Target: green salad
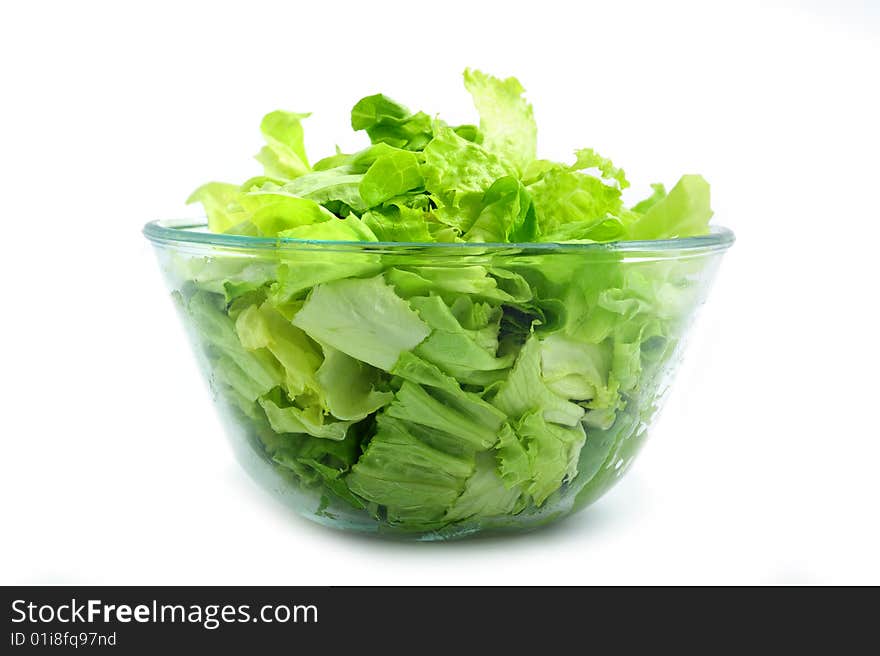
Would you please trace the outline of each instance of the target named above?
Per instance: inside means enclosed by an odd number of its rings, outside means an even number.
[[[682,321],[694,304],[693,278],[700,264],[660,262],[639,267],[608,248],[564,256],[526,244],[570,244],[679,238],[706,234],[711,213],[708,184],[698,175],[685,175],[668,191],[657,183],[651,196],[628,207],[621,196],[628,183],[623,170],[592,149],[576,150],[573,162],[560,163],[537,158],[534,114],[518,81],[467,70],[463,79],[479,113],[479,125],[452,125],[379,94],[360,99],[350,112],[352,129],[365,132],[371,144],[356,153],[338,152],[310,164],[303,144],[303,114],[274,110],[260,124],[266,144],[257,156],[264,174],[240,184],[211,182],[197,189],[189,200],[203,204],[212,233],[340,243],[339,248],[261,249],[251,258],[217,256],[187,259],[179,299],[209,360],[214,388],[244,418],[266,457],[292,484],[317,491],[324,512],[344,506],[406,531],[432,531],[460,523],[496,522],[536,513],[588,493],[653,406],[663,369],[675,351]],[[401,254],[377,242],[440,245]]]

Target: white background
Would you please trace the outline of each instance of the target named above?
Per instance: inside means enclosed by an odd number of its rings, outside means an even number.
[[[338,584],[645,583],[880,583],[880,453],[877,312],[880,12],[868,2],[749,3],[613,2],[322,2],[6,3],[0,8],[2,253],[0,524],[0,583]],[[593,146],[626,168],[637,195],[655,180],[671,184],[684,172],[702,172],[712,183],[717,220],[739,235],[695,330],[677,384],[642,456],[621,484],[589,510],[547,530],[521,537],[445,544],[403,544],[345,535],[289,515],[251,483],[233,461],[140,227],[148,220],[192,213],[182,203],[192,188],[209,179],[241,180],[255,173],[261,114],[278,107],[315,112],[305,127],[312,157],[364,143],[348,129],[349,107],[363,95],[380,91],[453,121],[475,119],[459,75],[467,65],[521,78],[535,106],[543,155],[566,159],[575,147]]]

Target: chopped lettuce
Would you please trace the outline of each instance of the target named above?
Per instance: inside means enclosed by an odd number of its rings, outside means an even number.
[[[267,143],[255,158],[264,166],[266,176],[285,178],[295,178],[305,174],[311,170],[307,160],[304,144],[304,136],[301,120],[310,115],[279,110],[268,114],[262,119],[261,130]]]
[[[277,110],[264,117],[261,128],[266,144],[257,156],[265,173],[240,185],[212,182],[197,188],[188,201],[203,203],[212,232],[311,240],[447,242],[462,241],[495,243],[612,241],[672,238],[704,234],[711,214],[707,183],[698,175],[685,175],[667,194],[662,184],[654,185],[654,195],[628,208],[622,194],[630,185],[622,169],[592,149],[578,148],[573,165],[537,159],[537,131],[532,106],[524,97],[524,89],[515,78],[500,79],[469,68],[463,78],[479,115],[479,125],[452,126],[422,111],[415,112],[379,93],[359,100],[351,110],[351,128],[366,133],[372,144],[354,155],[338,152],[310,166],[304,147],[302,121],[310,115]],[[334,219],[348,221],[342,229],[321,225]]]
[[[324,360],[316,372],[316,380],[320,385],[325,399],[327,410],[335,417],[342,420],[361,420],[393,401],[393,392],[380,390],[381,381],[378,370],[329,346],[323,346]]]
[[[480,116],[480,130],[483,135],[483,144],[486,149],[498,155],[516,167],[518,171],[523,171],[536,157],[537,141],[537,127],[534,120],[532,106],[522,97],[525,91],[519,81],[512,77],[502,80],[478,71],[467,69],[464,74],[465,85],[472,97]]]
[[[472,454],[452,454],[430,445],[420,434],[404,421],[383,414],[378,418],[376,433],[346,479],[349,488],[354,494],[386,508],[389,522],[429,527],[440,522],[447,511],[461,494],[468,479],[474,471],[475,463]]]
[[[706,234],[711,214],[708,184],[698,175],[685,175],[669,190],[657,183],[651,196],[631,206],[623,197],[630,184],[623,170],[591,148],[577,149],[573,164],[538,159],[534,113],[519,82],[468,70],[463,77],[479,114],[479,126],[450,124],[377,93],[359,100],[351,111],[351,128],[365,133],[370,143],[356,153],[337,152],[311,165],[305,153],[302,122],[308,115],[275,110],[264,118],[261,128],[266,144],[257,156],[264,173],[239,185],[214,182],[199,187],[188,200],[202,203],[212,232],[299,241],[297,248],[261,249],[250,256],[185,257],[175,264],[180,303],[210,363],[214,391],[243,417],[268,460],[294,484],[321,491],[321,512],[363,512],[404,531],[441,531],[460,524],[498,525],[587,503],[612,481],[637,448],[677,348],[684,320],[700,299],[695,281],[704,264],[699,260],[628,261],[615,249],[530,249],[522,244],[672,239]],[[436,255],[421,248],[388,249],[392,243],[438,244]]]
[[[404,300],[397,296],[381,275],[370,279],[351,278],[317,285],[311,292],[302,308],[295,315],[292,323],[318,342],[329,345],[357,359],[384,370],[390,370],[403,352],[412,350],[430,334],[430,329]]]
[[[194,191],[187,200],[187,203],[201,203],[208,218],[208,227],[213,232],[222,233],[232,230],[248,218],[243,209],[238,203],[241,192],[240,186],[227,183],[211,182],[201,186]]]
[[[444,519],[450,522],[458,521],[474,517],[502,517],[515,512],[525,504],[523,491],[517,486],[510,487],[506,485],[498,471],[496,462],[490,452],[481,452],[475,455],[475,470],[467,480],[461,493],[447,510]]]
[[[375,207],[386,201],[410,191],[424,187],[424,180],[420,168],[419,158],[412,152],[405,150],[400,150],[379,157],[372,163],[360,182],[359,191],[364,203],[369,207]]]
[[[547,384],[543,377],[541,362],[541,351],[540,340],[536,335],[532,335],[521,348],[516,362],[509,375],[498,387],[491,402],[508,416],[519,419],[528,413],[539,412],[547,421],[566,426],[576,426],[585,413],[584,409],[567,398],[556,393]]]
[[[651,204],[642,216],[635,220],[631,228],[631,238],[644,240],[685,237],[704,233],[712,212],[709,201],[709,185],[701,175],[684,175],[665,197],[659,198]]]

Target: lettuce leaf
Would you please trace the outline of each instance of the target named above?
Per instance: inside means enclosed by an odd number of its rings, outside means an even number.
[[[422,150],[430,140],[433,134],[432,119],[424,112],[411,113],[404,106],[381,94],[377,94],[361,99],[353,108],[351,114],[351,125],[354,130],[365,130],[373,144],[383,143],[398,148],[410,150]]]
[[[367,242],[376,242],[377,238],[366,224],[355,216],[349,214],[346,218],[303,225],[279,231],[276,236],[286,238],[306,240]]]
[[[348,428],[352,422],[339,421],[327,422],[319,407],[313,405],[306,408],[300,408],[294,405],[281,406],[277,399],[265,395],[260,398],[260,404],[263,408],[273,430],[279,433],[305,433],[321,439],[341,440],[345,439]]]
[[[565,168],[558,168],[547,172],[540,180],[527,188],[535,205],[538,227],[543,239],[550,241],[565,241],[575,239],[589,239],[595,241],[613,241],[624,237],[623,224],[616,216],[623,209],[620,188],[597,177]]]
[[[525,414],[515,427],[516,433],[521,441],[525,443],[530,467],[531,478],[526,490],[532,497],[536,506],[541,506],[546,499],[566,481],[573,479],[577,473],[578,456],[586,438],[583,426],[579,423],[571,427],[562,426],[547,421],[544,413],[537,411]]]
[[[362,218],[364,223],[380,242],[431,242],[435,240],[429,229],[424,211],[403,206],[391,205],[367,212]]]
[[[194,190],[186,202],[190,204],[195,202],[201,203],[208,218],[208,227],[212,232],[223,233],[228,231],[248,218],[239,204],[239,198],[241,194],[240,186],[227,183],[211,182],[205,184]]]
[[[475,457],[475,470],[466,481],[462,492],[448,509],[444,517],[444,521],[453,522],[475,517],[483,517],[487,518],[507,515],[516,512],[526,504],[522,491],[518,486],[508,487],[498,472],[495,460],[489,452],[480,452]]]
[[[644,240],[677,238],[704,234],[708,232],[708,223],[713,213],[710,207],[708,183],[700,175],[684,175],[665,197],[659,198],[649,206],[644,215],[633,223],[630,230],[630,238]]]
[[[265,175],[280,178],[296,178],[311,171],[306,155],[301,120],[311,115],[307,113],[299,113],[277,110],[266,115],[263,119],[260,127],[267,144],[255,157],[264,167]]]
[[[541,349],[539,338],[533,334],[524,344],[508,377],[499,385],[491,403],[510,417],[519,419],[528,413],[540,412],[547,421],[567,426],[576,426],[585,413],[583,408],[551,390],[543,379],[541,365]]]
[[[508,176],[497,179],[487,190],[482,199],[482,206],[476,219],[463,236],[466,241],[472,241],[494,243],[516,243],[533,241],[538,233],[536,210],[531,197],[522,184],[515,177]]]
[[[513,167],[482,147],[459,136],[453,129],[438,125],[434,137],[424,149],[424,162],[422,172],[426,189],[439,205],[438,219],[465,233],[476,219],[482,205],[484,194],[499,178],[515,174]]]
[[[360,191],[360,186],[364,177],[363,173],[353,173],[351,167],[344,166],[322,170],[317,170],[307,175],[302,176],[283,185],[282,190],[287,193],[301,198],[313,201],[331,210],[345,208],[360,213],[369,207],[362,197]]]
[[[322,359],[320,352],[303,332],[288,321],[270,304],[265,303],[261,306],[250,305],[238,315],[235,321],[235,329],[242,346],[250,350],[266,349],[273,355],[283,369],[285,375],[283,385],[289,396],[293,397],[308,392],[318,393],[319,387],[316,375]]]
[[[318,342],[329,345],[357,359],[383,370],[390,370],[403,352],[413,349],[430,334],[430,329],[407,303],[398,297],[382,276],[367,279],[351,278],[318,285],[313,289],[302,308],[293,319],[293,323]]]
[[[411,433],[405,422],[383,414],[377,420],[376,433],[346,479],[347,487],[356,495],[386,508],[388,521],[394,524],[406,524],[424,528],[441,523],[444,516],[462,492],[476,465],[471,455],[452,455],[431,446]]]
[[[432,329],[431,334],[414,350],[415,354],[436,365],[446,373],[466,383],[483,384],[498,379],[501,371],[510,367],[514,359],[514,353],[497,357],[498,343],[497,335],[500,327],[500,311],[494,318],[485,316],[487,323],[476,330],[470,330],[463,327],[440,296],[412,297],[409,304],[416,309],[421,317]]]
[[[465,87],[469,92],[480,115],[480,130],[484,136],[483,143],[484,147],[510,163],[521,172],[535,159],[537,146],[537,129],[534,119],[532,106],[522,97],[525,91],[519,81],[512,77],[502,80],[475,70],[467,69],[464,73]]]
[[[412,190],[424,187],[424,182],[420,168],[420,160],[411,151],[399,150],[379,157],[372,163],[360,182],[359,191],[367,207],[374,207],[388,200]]]
[[[333,416],[341,420],[361,420],[390,403],[394,396],[390,391],[382,391],[378,388],[381,382],[378,370],[329,346],[324,345],[323,349],[324,359],[316,373],[316,380],[320,384],[326,406]]]
[[[249,220],[257,229],[262,236],[277,236],[280,232],[294,228],[332,220],[336,217],[313,200],[299,197],[280,189],[258,190],[245,193],[239,197],[239,203],[249,215]]]

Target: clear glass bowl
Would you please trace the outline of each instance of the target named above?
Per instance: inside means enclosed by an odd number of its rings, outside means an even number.
[[[642,446],[681,354],[685,331],[707,294],[723,253],[735,240],[730,230],[715,227],[709,235],[683,239],[603,244],[430,244],[319,242],[210,234],[203,224],[153,221],[145,226],[240,463],[261,486],[306,517],[329,526],[426,540],[449,539],[477,533],[532,529],[592,504],[621,478]]]

